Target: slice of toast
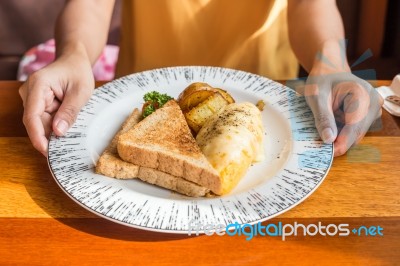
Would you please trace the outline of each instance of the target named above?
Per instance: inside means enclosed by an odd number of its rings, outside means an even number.
[[[119,156],[125,161],[144,167],[155,169],[182,178],[200,185],[209,189],[216,194],[220,195],[222,191],[222,181],[215,169],[211,165],[201,151],[190,131],[183,114],[179,106],[175,100],[170,100],[161,108],[157,110],[132,128],[119,136],[117,147]]]
[[[138,178],[143,181],[178,192],[185,195],[193,197],[199,197],[208,195],[209,189],[198,185],[184,179],[153,169],[136,165],[122,160],[117,153],[117,145],[118,137],[123,133],[127,131],[140,121],[141,115],[140,111],[136,108],[123,124],[119,132],[114,137],[111,142],[102,154],[99,159],[96,166],[96,173],[102,174],[111,177],[121,179],[131,179]]]
[[[140,121],[141,115],[140,111],[136,108],[131,114],[125,121],[121,127],[121,128],[114,137],[111,142],[104,151],[100,157],[96,165],[96,172],[105,175],[109,177],[113,177],[119,179],[132,179],[138,177],[139,170],[139,166],[124,161],[118,156],[117,149],[117,145],[118,137],[123,133],[130,129]]]

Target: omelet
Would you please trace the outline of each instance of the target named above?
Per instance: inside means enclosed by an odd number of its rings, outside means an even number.
[[[245,174],[252,163],[260,161],[265,158],[264,153],[263,139],[264,135],[264,128],[262,124],[261,113],[259,109],[253,104],[248,102],[242,103],[232,103],[226,106],[207,120],[196,136],[196,141],[203,153],[214,168],[220,175],[222,186],[222,194],[227,194],[234,188]]]

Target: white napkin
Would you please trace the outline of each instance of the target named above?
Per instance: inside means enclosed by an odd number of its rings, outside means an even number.
[[[391,87],[383,86],[376,88],[377,90],[383,98],[384,99],[389,96],[394,95],[395,95],[400,97],[400,74],[398,74],[393,80],[390,86]],[[384,102],[383,108],[385,109],[391,114],[395,116],[400,116],[400,106],[397,105],[386,100]]]

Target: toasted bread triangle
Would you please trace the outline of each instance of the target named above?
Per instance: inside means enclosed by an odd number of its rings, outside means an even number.
[[[171,100],[162,107],[144,119],[127,132],[119,136],[117,148],[119,156],[124,160],[133,164],[158,170],[187,180],[208,188],[216,194],[220,194],[222,189],[222,182],[217,172],[210,164],[201,151],[192,135],[181,110],[175,100]]]
[[[119,156],[117,152],[117,144],[119,135],[127,131],[140,121],[141,117],[141,112],[136,108],[123,124],[119,132],[114,137],[100,157],[96,165],[96,173],[119,179],[133,179],[137,178],[148,183],[179,192],[180,193],[185,195],[194,197],[207,196],[209,195],[209,189],[198,185],[192,182],[186,180],[180,177],[177,177],[154,169],[138,166],[128,162],[123,161]]]

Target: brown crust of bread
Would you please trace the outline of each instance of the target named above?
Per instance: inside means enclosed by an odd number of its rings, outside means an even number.
[[[115,135],[113,139],[100,157],[96,165],[96,173],[119,179],[132,179],[137,178],[148,183],[156,185],[188,196],[195,197],[207,196],[210,195],[210,189],[201,186],[181,178],[153,169],[136,165],[122,160],[117,153],[117,147],[118,137],[123,133],[127,131],[140,121],[141,115],[139,110],[136,108],[123,124],[119,132]]]
[[[216,194],[221,194],[222,190],[222,182],[218,174],[208,161],[201,151],[191,133],[183,114],[176,101],[171,100],[144,120],[134,126],[128,131],[120,135],[118,141],[117,148],[119,156],[125,161],[144,167],[155,169],[187,180],[208,188]]]

